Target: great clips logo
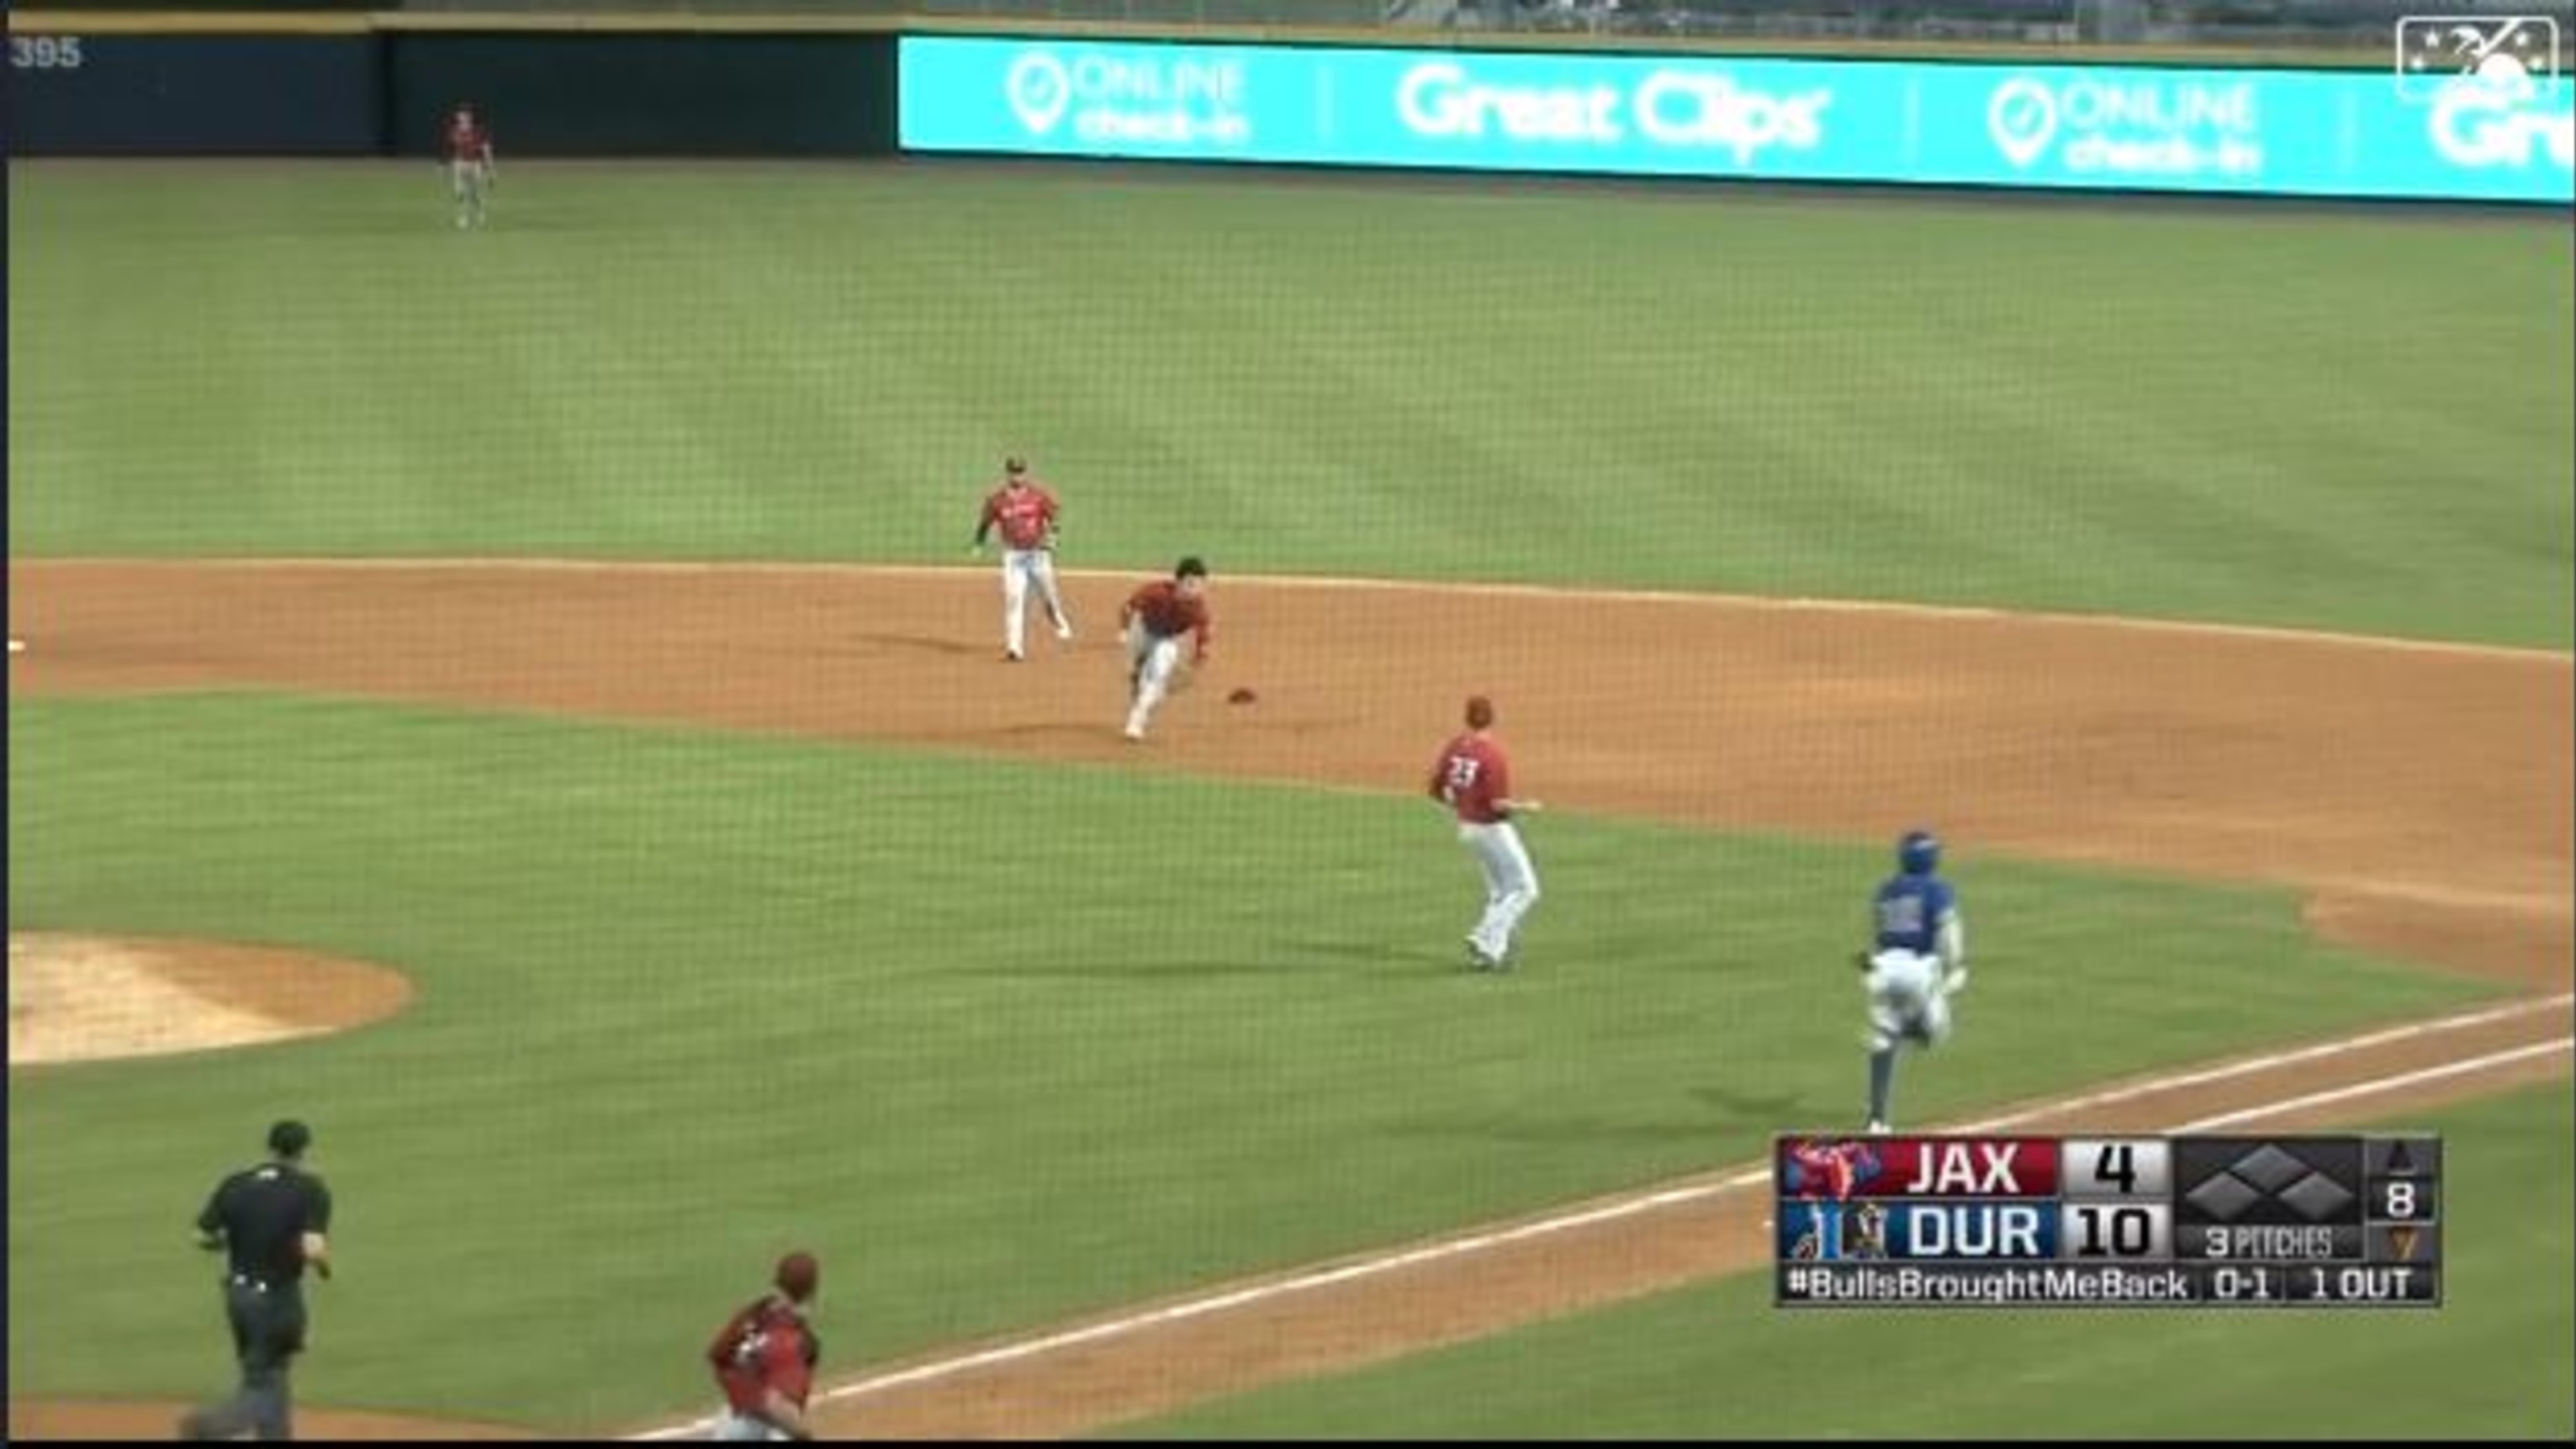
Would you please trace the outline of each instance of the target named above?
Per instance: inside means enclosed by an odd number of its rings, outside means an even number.
[[[2077,75],[2059,79],[2024,74],[2003,81],[1991,94],[1987,110],[1988,131],[1995,147],[2015,169],[2025,171],[2049,162],[2071,172],[2109,177],[2256,177],[2265,169],[2255,85],[2250,81],[2169,80],[2155,77],[2100,78]]]
[[[1021,52],[1006,72],[1005,94],[1012,113],[1031,138],[1046,139],[1063,133],[1088,144],[1137,143],[1177,147],[1246,145],[1253,136],[1244,63],[1232,57],[1182,57],[1175,55],[1121,55],[1040,47]]]
[[[1767,150],[1802,152],[1816,149],[1824,139],[1823,117],[1834,96],[1823,88],[1779,95],[1749,87],[1722,71],[1657,67],[1629,86],[1608,84],[1504,84],[1481,80],[1463,64],[1446,59],[1414,65],[1400,80],[1395,98],[1399,122],[1412,136],[1439,141],[1499,139],[1516,142],[1610,148],[1638,144],[1657,149],[1727,152],[1742,167]]]

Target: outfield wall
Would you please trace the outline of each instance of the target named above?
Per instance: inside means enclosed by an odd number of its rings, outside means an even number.
[[[492,116],[497,140],[507,155],[639,156],[652,155],[823,157],[884,155],[894,151],[895,52],[888,36],[860,34],[636,34],[557,32],[398,33],[389,37],[387,141],[400,154],[428,154],[436,148],[439,119],[458,99],[471,98]]]
[[[493,120],[503,156],[871,157],[904,152],[1719,179],[2548,204],[2576,204],[2576,85],[2546,74],[2511,85],[2427,75],[2372,69],[2185,63],[2106,50],[1904,55],[1356,44],[1351,36],[1242,32],[1223,40],[1148,39],[1114,27],[1054,27],[1042,35],[989,27],[792,18],[303,16],[195,17],[21,12],[13,17],[9,133],[18,154],[429,154],[444,109],[469,97]]]
[[[13,30],[6,110],[8,149],[14,155],[186,155],[243,154],[366,155],[381,150],[384,102],[378,42],[367,34],[275,34],[27,33]]]

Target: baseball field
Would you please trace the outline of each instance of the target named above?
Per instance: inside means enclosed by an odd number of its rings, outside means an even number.
[[[426,165],[23,163],[11,167],[9,1372],[11,1435],[165,1431],[175,1406],[228,1384],[229,1344],[188,1220],[274,1116],[306,1117],[341,1211],[298,1393],[307,1432],[685,1433],[713,1406],[698,1350],[787,1247],[824,1260],[825,1425],[840,1435],[2520,1436],[2576,1434],[2576,1176],[2568,1069],[2576,857],[2576,248],[2562,215],[1991,200],[965,165],[512,165],[488,231],[456,233]],[[2434,1314],[1785,1316],[1768,1306],[1760,1160],[1774,1131],[1858,1125],[1861,910],[1902,829],[1945,835],[1978,963],[1953,1041],[1899,1069],[1899,1126],[2246,1130],[2377,1123],[2447,1134],[2449,1301]],[[1462,969],[1477,880],[1419,779],[1471,691],[1499,702],[1545,889],[1515,973]],[[1062,496],[1074,642],[1002,664],[996,573],[965,546],[1003,454],[1024,452]],[[1211,564],[1218,653],[1139,747],[1126,744],[1118,601],[1187,552]]]

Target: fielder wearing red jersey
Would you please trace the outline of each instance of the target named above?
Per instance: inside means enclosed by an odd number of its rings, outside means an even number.
[[[486,223],[486,196],[497,176],[491,135],[470,103],[459,102],[442,126],[442,140],[455,208],[456,228],[481,227]]]
[[[1428,794],[1455,813],[1460,838],[1478,861],[1487,889],[1486,906],[1476,928],[1465,938],[1472,970],[1508,969],[1515,961],[1516,934],[1522,919],[1540,896],[1533,865],[1512,819],[1515,815],[1539,811],[1540,802],[1512,798],[1508,757],[1490,733],[1496,714],[1490,699],[1478,695],[1465,702],[1466,732],[1453,738],[1442,750],[1429,779]]]
[[[807,1316],[819,1283],[819,1264],[811,1254],[796,1251],[781,1259],[773,1276],[774,1290],[734,1314],[708,1347],[707,1357],[728,1406],[713,1436],[719,1441],[810,1440],[814,1433],[805,1413],[820,1347]]]
[[[991,533],[998,529],[1004,542],[1003,585],[1005,604],[1005,660],[1016,663],[1024,658],[1025,614],[1030,585],[1035,584],[1059,640],[1072,640],[1072,625],[1057,585],[1052,556],[1060,527],[1059,505],[1050,491],[1031,474],[1024,458],[1006,458],[1004,483],[986,498],[974,537],[973,550],[979,558]]]
[[[1200,559],[1188,556],[1180,560],[1171,579],[1149,583],[1137,589],[1122,608],[1121,618],[1130,664],[1131,704],[1124,735],[1130,742],[1141,742],[1154,712],[1170,689],[1181,666],[1180,649],[1184,636],[1194,639],[1191,665],[1203,664],[1209,656],[1212,621],[1205,595],[1206,566]]]

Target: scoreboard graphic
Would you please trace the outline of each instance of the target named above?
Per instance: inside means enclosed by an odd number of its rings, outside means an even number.
[[[1775,1141],[1775,1302],[1782,1307],[2437,1307],[2441,1304],[2441,1140],[2436,1136],[2134,1137],[2096,1138],[1784,1135]]]

